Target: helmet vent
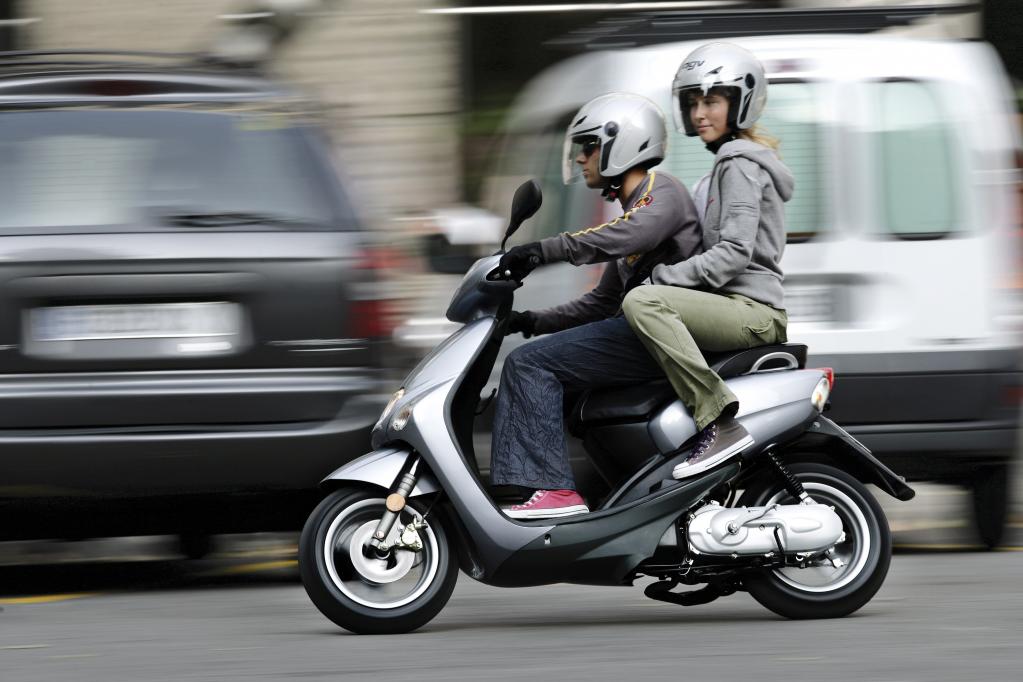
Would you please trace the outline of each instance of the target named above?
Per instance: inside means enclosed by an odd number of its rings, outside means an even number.
[[[738,121],[741,122],[745,121],[749,108],[752,98],[752,91],[745,96],[744,100],[740,116],[739,115]]]
[[[573,125],[573,126],[577,126],[581,124],[587,117],[587,115],[584,115],[576,121]]]
[[[650,140],[649,138],[641,144],[638,150],[638,151],[642,151],[646,149],[649,146]]]
[[[615,140],[611,139],[606,142],[602,147],[601,151],[600,168],[601,175],[608,167],[610,159],[611,150]]]

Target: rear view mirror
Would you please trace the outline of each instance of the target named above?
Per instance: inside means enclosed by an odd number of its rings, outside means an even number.
[[[542,192],[539,184],[536,180],[532,179],[522,184],[515,192],[512,202],[510,221],[501,245],[502,252],[509,237],[520,227],[523,222],[533,216],[542,205]]]

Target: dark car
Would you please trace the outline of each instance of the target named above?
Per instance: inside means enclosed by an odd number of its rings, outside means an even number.
[[[260,75],[193,61],[146,56],[60,53],[0,53],[0,519],[0,539],[170,533],[200,538],[208,533],[299,528],[324,474],[367,449],[370,430],[382,407],[382,326],[375,253],[328,155],[330,146],[310,115],[308,103]]]

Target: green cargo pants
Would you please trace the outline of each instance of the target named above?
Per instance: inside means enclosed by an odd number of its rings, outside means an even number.
[[[765,305],[738,294],[714,294],[676,286],[646,285],[631,290],[624,299],[623,310],[631,327],[652,356],[663,369],[679,397],[692,413],[698,428],[703,429],[725,411],[734,414],[739,402],[722,380],[707,364],[700,350],[715,352],[739,350],[786,341],[787,316],[785,311]]]

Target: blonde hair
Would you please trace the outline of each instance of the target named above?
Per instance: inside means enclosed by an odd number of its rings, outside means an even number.
[[[777,152],[780,146],[780,141],[775,137],[768,134],[758,125],[754,124],[751,128],[738,131],[737,137],[771,148]]]

